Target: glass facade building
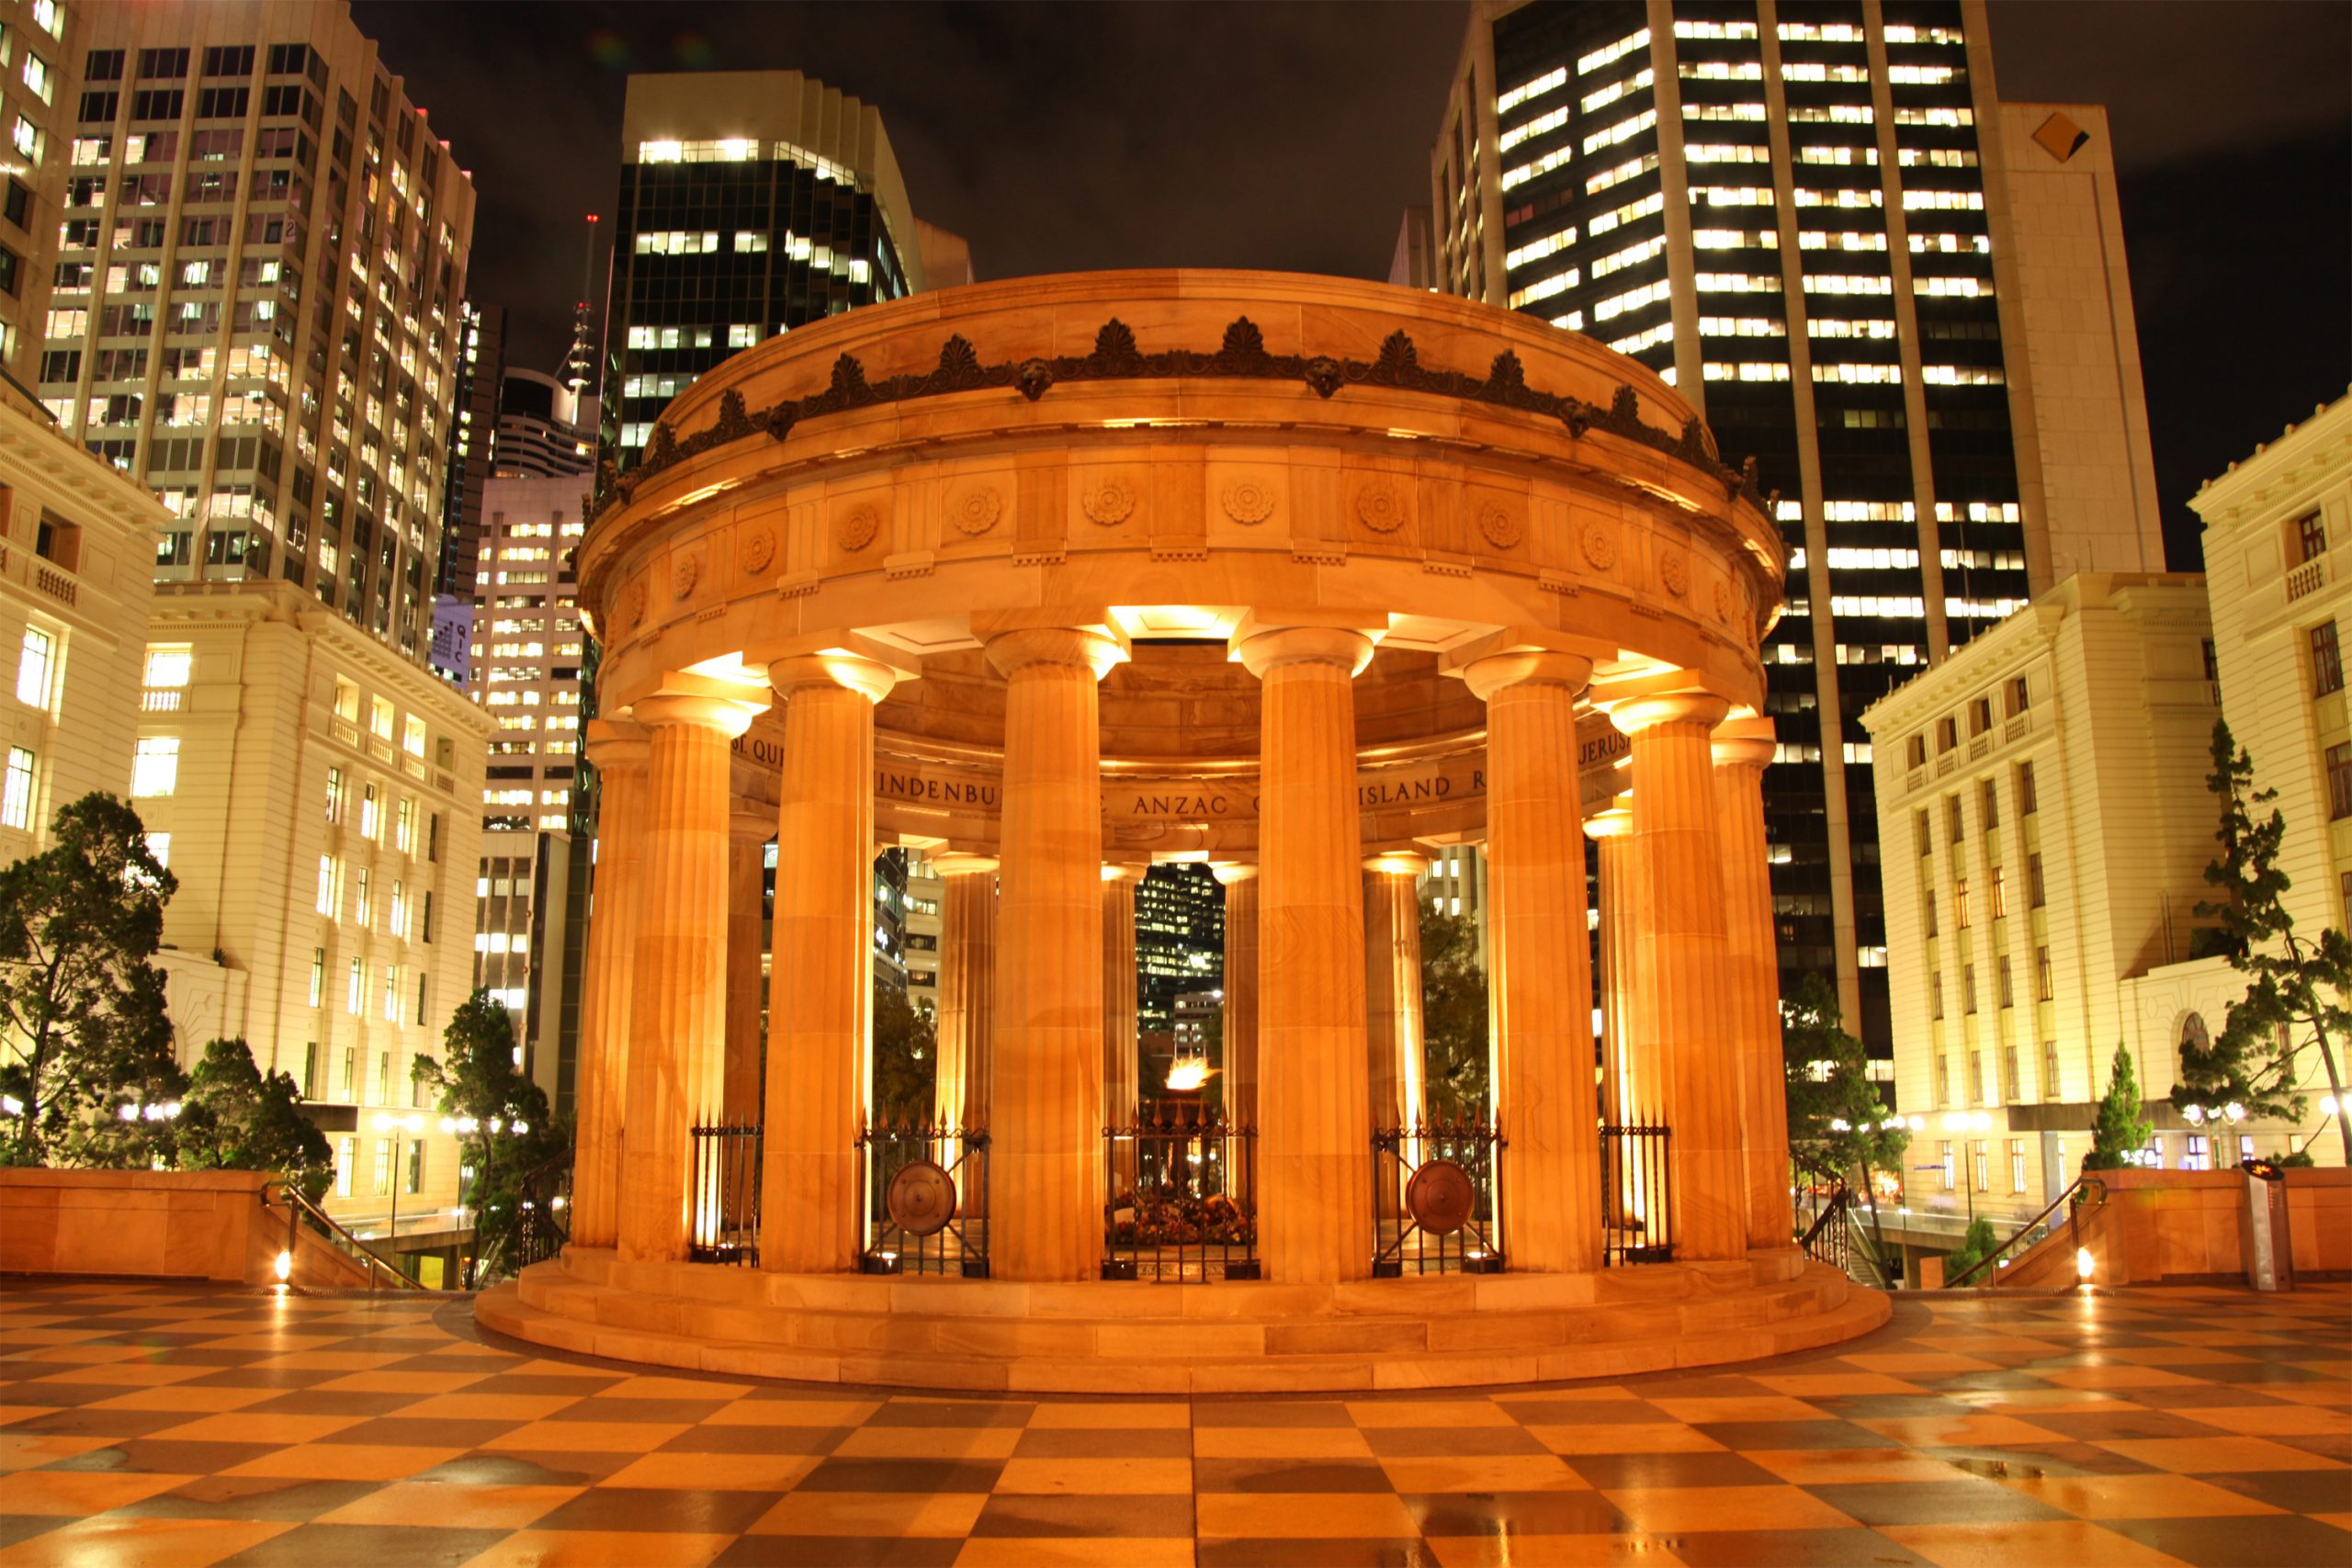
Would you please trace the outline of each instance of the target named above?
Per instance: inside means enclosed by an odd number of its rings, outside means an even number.
[[[1997,120],[1982,6],[1952,0],[1834,0],[1777,6],[1747,0],[1538,2],[1479,8],[1432,163],[1431,262],[1439,285],[1588,335],[1654,369],[1700,409],[1727,461],[1755,457],[1792,555],[1787,610],[1764,651],[1780,755],[1767,776],[1769,834],[1784,987],[1808,973],[1835,975],[1855,1032],[1883,1049],[1890,1029],[1870,739],[1859,718],[1869,705],[2024,604],[2052,570],[2041,462],[2028,389],[2017,251],[2039,236],[2010,221]],[[2162,565],[2152,500],[2121,545],[2125,569]]]
[[[1205,867],[1193,864],[1155,865],[1137,886],[1136,895],[1136,947],[1138,975],[1137,1028],[1141,1033],[1166,1033],[1174,1028],[1177,998],[1187,993],[1219,990],[1223,984],[1224,891]]]

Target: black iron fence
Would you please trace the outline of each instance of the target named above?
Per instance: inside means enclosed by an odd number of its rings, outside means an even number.
[[[756,1267],[759,1257],[763,1142],[763,1128],[755,1123],[696,1126],[691,1130],[690,1206],[695,1217],[688,1255],[692,1261]]]
[[[515,1271],[558,1256],[568,1238],[573,1166],[572,1153],[568,1147],[561,1155],[526,1174],[519,1184],[517,1221],[513,1266]]]
[[[968,1278],[989,1278],[987,1174],[989,1137],[985,1130],[903,1122],[867,1129],[858,1139],[865,1155],[865,1216],[862,1222],[863,1268],[865,1272],[960,1275]]]
[[[1672,1260],[1669,1129],[1664,1126],[1602,1126],[1601,1130],[1603,1263],[1606,1268]]]
[[[1374,1278],[1448,1272],[1501,1272],[1506,1266],[1499,1231],[1503,1174],[1502,1152],[1509,1145],[1493,1124],[1475,1116],[1379,1131],[1373,1135],[1375,1239]]]
[[[1103,1279],[1174,1282],[1258,1280],[1254,1128],[1228,1122],[1217,1108],[1162,1101],[1135,1125],[1104,1129],[1105,1213]]]

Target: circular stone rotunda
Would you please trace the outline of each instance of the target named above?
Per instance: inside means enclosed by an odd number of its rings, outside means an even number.
[[[577,1157],[568,1246],[478,1303],[486,1327],[572,1351],[727,1374],[970,1390],[1146,1392],[1373,1389],[1546,1381],[1751,1359],[1846,1339],[1887,1320],[1887,1302],[1792,1247],[1761,776],[1773,753],[1758,648],[1782,604],[1786,553],[1765,501],[1674,390],[1636,363],[1519,314],[1384,285],[1255,272],[1073,274],[956,288],[858,310],[739,353],[674,401],[634,471],[604,477],[577,573],[603,655],[587,739],[603,804],[580,1048]],[[1226,884],[1226,1000],[1213,1108],[1138,1095],[1133,1046],[1135,879],[1153,863],[1190,862]],[[1429,1120],[1422,1078],[1416,874],[1458,844],[1482,847],[1492,1021],[1489,1097],[1479,1121]],[[875,854],[899,843],[943,875],[936,1115],[913,1129],[871,1118]],[[774,840],[773,938],[762,945],[762,863]],[[1588,911],[1587,837],[1599,841],[1600,912]]]

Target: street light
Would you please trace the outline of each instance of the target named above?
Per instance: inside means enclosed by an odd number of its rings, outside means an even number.
[[[402,1175],[401,1168],[404,1141],[401,1134],[421,1134],[424,1123],[421,1117],[413,1113],[401,1117],[379,1111],[374,1120],[378,1131],[392,1134],[393,1157],[390,1177],[390,1212],[387,1234],[393,1258],[392,1266],[398,1270],[397,1224],[397,1204]]]

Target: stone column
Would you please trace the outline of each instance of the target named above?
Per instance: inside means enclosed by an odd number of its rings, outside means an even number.
[[[1261,860],[1259,1233],[1266,1277],[1279,1283],[1332,1283],[1368,1276],[1372,1251],[1370,1122],[1363,981],[1363,900],[1352,677],[1369,661],[1373,644],[1359,631],[1334,626],[1293,626],[1255,631],[1238,641],[1239,659],[1261,682],[1260,852]]]
[[[1585,820],[1584,831],[1599,844],[1600,874],[1599,942],[1602,1009],[1600,1111],[1603,1122],[1617,1127],[1653,1126],[1664,1122],[1657,1064],[1637,1053],[1637,1032],[1634,1028],[1637,923],[1642,902],[1636,884],[1638,860],[1634,847],[1631,795],[1619,795],[1611,808]],[[1619,1147],[1611,1224],[1638,1230],[1647,1224],[1649,1176],[1634,1147]]]
[[[1221,1023],[1223,1100],[1227,1118],[1238,1125],[1256,1127],[1258,1109],[1258,1033],[1259,894],[1258,867],[1253,863],[1230,862],[1213,864],[1212,873],[1224,889],[1223,1014]]]
[[[764,811],[738,809],[731,815],[729,846],[725,1083],[724,1120],[737,1126],[761,1121],[763,1011],[762,964],[764,948],[763,918],[764,849],[775,825],[773,817]]]
[[[1712,750],[1726,904],[1726,947],[1736,990],[1729,1035],[1743,1088],[1743,1126],[1747,1176],[1747,1245],[1752,1248],[1787,1248],[1793,1239],[1787,1145],[1786,1082],[1779,1005],[1779,976],[1762,797],[1762,778],[1776,750],[1770,719],[1729,721],[1715,731]]]
[[[1725,701],[1701,694],[1623,701],[1611,711],[1612,721],[1631,738],[1634,842],[1642,899],[1636,928],[1635,1055],[1651,1055],[1661,1067],[1665,1115],[1670,1129],[1670,1232],[1678,1260],[1735,1258],[1746,1256],[1746,1177],[1739,1125],[1741,1097],[1739,1066],[1725,1048],[1729,1021],[1725,912],[1710,733],[1728,710]]]
[[[836,653],[778,660],[768,674],[786,713],[776,835],[778,844],[762,1195],[761,1266],[790,1274],[855,1269],[861,1252],[861,1164],[857,1140],[869,1111],[873,860],[873,711],[900,673],[871,658]]]
[[[1102,869],[1102,949],[1103,953],[1102,1023],[1104,1126],[1115,1128],[1132,1127],[1137,1120],[1139,1091],[1138,990],[1136,927],[1136,891],[1148,866],[1106,863]],[[1137,1180],[1138,1145],[1130,1138],[1113,1141],[1109,1151],[1116,1168],[1108,1176],[1114,1192],[1133,1192]]]
[[[989,1046],[997,925],[996,859],[951,851],[933,857],[933,864],[944,883],[933,1118],[943,1126],[978,1129],[988,1126]]]
[[[577,1137],[570,1238],[582,1247],[610,1247],[616,1246],[627,1102],[637,878],[641,857],[648,742],[642,728],[627,720],[594,719],[587,728],[588,757],[597,771],[600,803],[587,951],[582,987],[577,1094]]]
[[[1037,1281],[1075,1280],[1098,1276],[1102,1252],[1102,844],[1098,680],[1125,652],[1103,632],[1069,627],[1033,627],[1000,632],[987,641],[988,658],[1007,682],[992,1083],[992,1268],[1004,1279]]]
[[[1410,1127],[1422,1120],[1425,1066],[1418,880],[1429,868],[1428,857],[1408,851],[1370,857],[1364,863],[1365,953],[1371,1117],[1374,1127]]]
[[[1471,691],[1487,704],[1487,795],[1490,940],[1495,954],[1493,1082],[1498,1124],[1509,1143],[1502,1195],[1504,1254],[1514,1270],[1583,1273],[1600,1266],[1601,1235],[1598,1119],[1575,706],[1591,674],[1589,659],[1532,650],[1477,659],[1464,671]]]
[[[616,1243],[624,1260],[683,1261],[696,1224],[716,1223],[706,1197],[691,1190],[689,1130],[723,1111],[730,741],[747,728],[756,705],[716,695],[665,693],[637,701],[630,716],[649,731],[642,861],[635,887],[626,1143]]]

